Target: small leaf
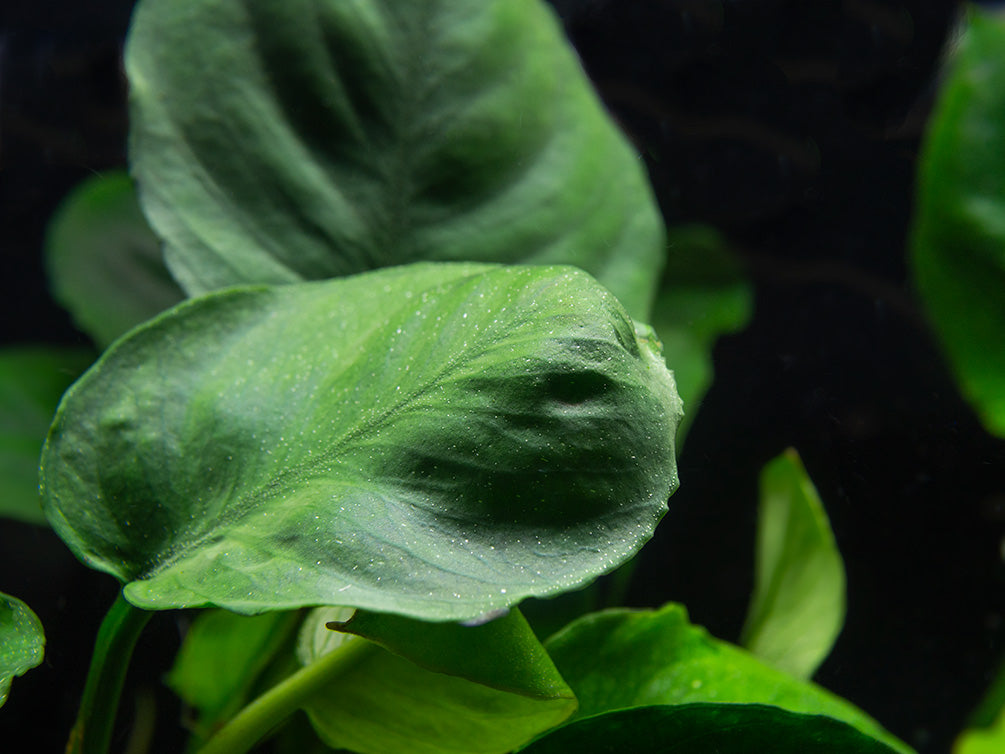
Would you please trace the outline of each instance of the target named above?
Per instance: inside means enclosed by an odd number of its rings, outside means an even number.
[[[102,348],[133,327],[182,300],[184,294],[168,273],[162,258],[160,242],[149,228],[138,204],[129,175],[121,171],[113,171],[93,177],[76,188],[59,208],[50,223],[46,240],[47,262],[54,296],[72,315],[78,326]]]
[[[770,706],[747,704],[688,704],[680,706],[653,706],[624,710],[577,721],[543,737],[522,751],[526,754],[608,754],[612,752],[631,752],[637,754],[761,754],[888,754],[895,750],[843,723],[823,716],[798,714]]]
[[[843,563],[820,498],[796,451],[789,449],[764,467],[760,481],[760,498],[754,594],[742,635],[743,645],[770,664],[798,677],[810,678],[830,652],[843,625],[845,613],[845,579]]]
[[[93,360],[93,356],[84,350],[34,347],[13,347],[0,350],[0,516],[42,525],[46,524],[38,489],[38,463],[46,433],[62,394]]]
[[[38,618],[22,601],[0,592],[0,707],[5,703],[13,678],[21,675],[40,664],[43,660],[45,640],[42,625]]]
[[[155,229],[165,240],[168,265],[191,294],[240,283],[278,283],[327,278],[423,260],[575,265],[592,273],[622,301],[631,315],[646,322],[665,252],[663,226],[640,160],[613,124],[590,86],[553,13],[540,0],[458,0],[430,2],[316,0],[143,2],[138,4],[126,52],[132,107],[131,156],[142,203]]]
[[[1005,350],[1002,346],[1002,335],[1005,331],[1005,19],[970,8],[967,26],[950,65],[924,143],[918,177],[918,199],[912,243],[914,280],[963,391],[989,431],[1005,438]]]
[[[147,610],[209,605],[250,613],[331,602],[434,620],[467,620],[534,596],[574,589],[631,557],[651,535],[677,482],[672,439],[681,411],[671,378],[647,329],[639,335],[616,300],[585,273],[568,268],[422,264],[318,283],[225,291],[180,305],[117,342],[63,399],[43,454],[42,486],[47,516],[60,536],[84,562],[123,580],[127,599]]]
[[[969,728],[961,734],[955,743],[952,754],[1001,754],[1005,749],[1005,709],[999,715],[997,719],[990,727],[982,728]]]
[[[809,682],[798,680],[765,664],[742,649],[710,637],[704,629],[689,624],[685,608],[670,603],[657,611],[610,610],[583,616],[549,639],[545,645],[559,670],[580,701],[577,719],[615,710],[654,705],[678,705],[705,702],[772,705],[794,712],[831,717],[845,722],[901,752],[911,751],[872,719],[846,701]]]
[[[461,754],[504,754],[564,720],[576,707],[575,699],[523,617],[514,609],[501,618],[473,627],[450,623],[427,623],[397,616],[360,612],[339,628],[380,644],[383,648],[371,653],[310,702],[306,709],[319,735],[332,747],[349,749],[362,754],[439,754],[446,751]]]
[[[232,716],[247,700],[253,684],[299,621],[298,613],[276,612],[255,616],[242,616],[223,610],[208,610],[199,615],[188,631],[166,682],[198,715],[194,730],[195,736],[205,739],[211,734],[215,726]]]
[[[675,378],[686,412],[677,437],[681,443],[713,379],[712,351],[719,337],[742,329],[749,322],[753,307],[753,290],[722,237],[713,229],[703,226],[679,226],[670,229],[668,262],[650,321],[662,343],[668,362],[674,365]]]

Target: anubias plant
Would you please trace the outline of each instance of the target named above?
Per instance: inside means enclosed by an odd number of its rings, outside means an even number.
[[[652,533],[678,483],[675,460],[683,403],[698,399],[711,380],[709,350],[717,335],[744,325],[751,294],[718,236],[706,229],[673,229],[676,253],[666,261],[667,236],[638,158],[606,115],[550,11],[537,0],[140,0],[125,53],[131,100],[131,177],[108,173],[78,189],[54,220],[47,245],[53,292],[104,353],[61,397],[41,456],[41,508],[26,474],[59,395],[92,357],[83,353],[10,352],[0,360],[0,395],[5,413],[4,514],[49,524],[83,563],[116,577],[123,589],[102,624],[68,752],[107,753],[128,658],[152,611],[201,607],[167,681],[191,709],[192,751],[245,752],[271,736],[276,751],[340,749],[370,754],[406,752],[909,751],[867,715],[809,682],[844,622],[843,567],[821,503],[794,450],[763,471],[756,586],[742,649],[711,638],[677,604],[646,612],[617,608],[580,615],[553,634],[574,603],[539,599],[578,590],[629,561]],[[2,595],[0,689],[42,660],[42,628],[23,602]]]

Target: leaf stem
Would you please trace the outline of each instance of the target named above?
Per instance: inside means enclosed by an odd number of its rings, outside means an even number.
[[[378,646],[361,638],[353,638],[344,642],[340,647],[301,669],[264,693],[245,707],[225,725],[199,750],[198,754],[243,754],[277,727],[284,720],[307,702],[309,698],[343,672],[357,663]]]
[[[78,715],[67,744],[66,754],[108,754],[116,713],[129,662],[138,637],[153,614],[132,606],[120,592],[103,620],[98,632]]]

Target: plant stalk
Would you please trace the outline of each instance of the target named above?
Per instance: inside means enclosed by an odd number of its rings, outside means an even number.
[[[274,730],[290,715],[303,706],[314,694],[376,649],[377,645],[361,638],[353,638],[315,662],[301,669],[264,693],[245,707],[209,739],[197,754],[243,754]]]
[[[78,715],[67,744],[66,754],[108,754],[118,705],[130,659],[138,637],[152,616],[152,612],[142,610],[128,604],[121,591],[102,622],[98,632]]]

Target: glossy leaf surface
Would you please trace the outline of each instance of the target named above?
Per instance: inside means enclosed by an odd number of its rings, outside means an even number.
[[[712,349],[720,336],[745,328],[753,311],[753,290],[722,237],[713,229],[702,226],[671,227],[667,265],[650,320],[663,345],[668,362],[674,365],[675,380],[686,411],[679,437],[683,437],[698,411],[703,397],[713,381]]]
[[[756,551],[755,589],[742,636],[744,646],[770,664],[796,676],[809,678],[828,655],[843,626],[845,611],[845,583],[844,566],[820,498],[796,451],[790,449],[765,466],[760,476],[760,501]]]
[[[0,516],[37,524],[46,525],[38,490],[38,463],[44,440],[61,395],[93,360],[93,356],[84,350],[34,347],[11,347],[0,351]]]
[[[917,207],[913,241],[914,278],[964,395],[969,399],[989,431],[1005,437],[1005,350],[1002,346],[1005,329],[1005,19],[970,8],[969,22],[954,54],[930,123],[919,170]]]
[[[566,719],[576,707],[575,699],[518,610],[477,627],[450,623],[428,623],[390,615],[358,613],[341,628],[379,643],[382,648],[369,654],[310,703],[306,709],[318,733],[329,745],[366,754],[397,754],[404,751],[426,754],[453,752],[459,754],[506,753]]]
[[[225,720],[246,702],[253,683],[293,631],[300,617],[298,613],[276,612],[253,616],[243,616],[223,610],[209,610],[199,614],[187,633],[166,682],[198,715],[193,732],[197,737],[207,738],[214,725]]]
[[[132,101],[132,162],[145,208],[157,232],[166,239],[168,264],[188,291],[197,293],[237,283],[276,283],[325,278],[422,260],[576,265],[592,273],[621,300],[633,316],[646,321],[664,253],[664,231],[640,161],[606,115],[549,8],[538,0],[435,0],[431,2],[309,0],[204,0],[182,3],[142,1],[137,9],[126,54]]]
[[[547,735],[521,751],[527,754],[608,754],[612,752],[631,752],[635,754],[762,754],[767,751],[776,754],[891,754],[892,749],[845,724],[823,716],[797,714],[773,707],[761,705],[709,704],[689,704],[681,706],[652,706],[621,711],[581,720]]]
[[[546,647],[580,702],[579,718],[614,710],[660,704],[675,705],[705,702],[774,705],[794,712],[829,716],[843,721],[903,752],[910,750],[883,730],[874,720],[844,700],[811,683],[799,680],[763,663],[744,650],[713,638],[702,628],[689,624],[685,608],[671,603],[656,611],[611,610],[584,616],[547,640]]]
[[[45,641],[42,624],[24,602],[0,592],[0,707],[6,701],[13,678],[21,675],[40,664],[43,658]]]
[[[92,178],[76,188],[62,204],[50,223],[46,240],[47,264],[54,296],[72,315],[78,326],[103,348],[128,330],[180,301],[185,296],[165,267],[159,241],[150,229],[137,202],[131,179],[125,172],[113,171]]]
[[[523,598],[573,589],[630,557],[651,535],[677,482],[672,440],[681,409],[672,381],[647,327],[639,335],[617,301],[585,273],[569,268],[423,264],[319,283],[229,290],[182,304],[121,340],[68,392],[57,414],[43,455],[42,486],[48,520],[80,559],[124,581],[127,599],[148,610],[211,604],[250,613],[330,602],[438,620],[469,619]]]

